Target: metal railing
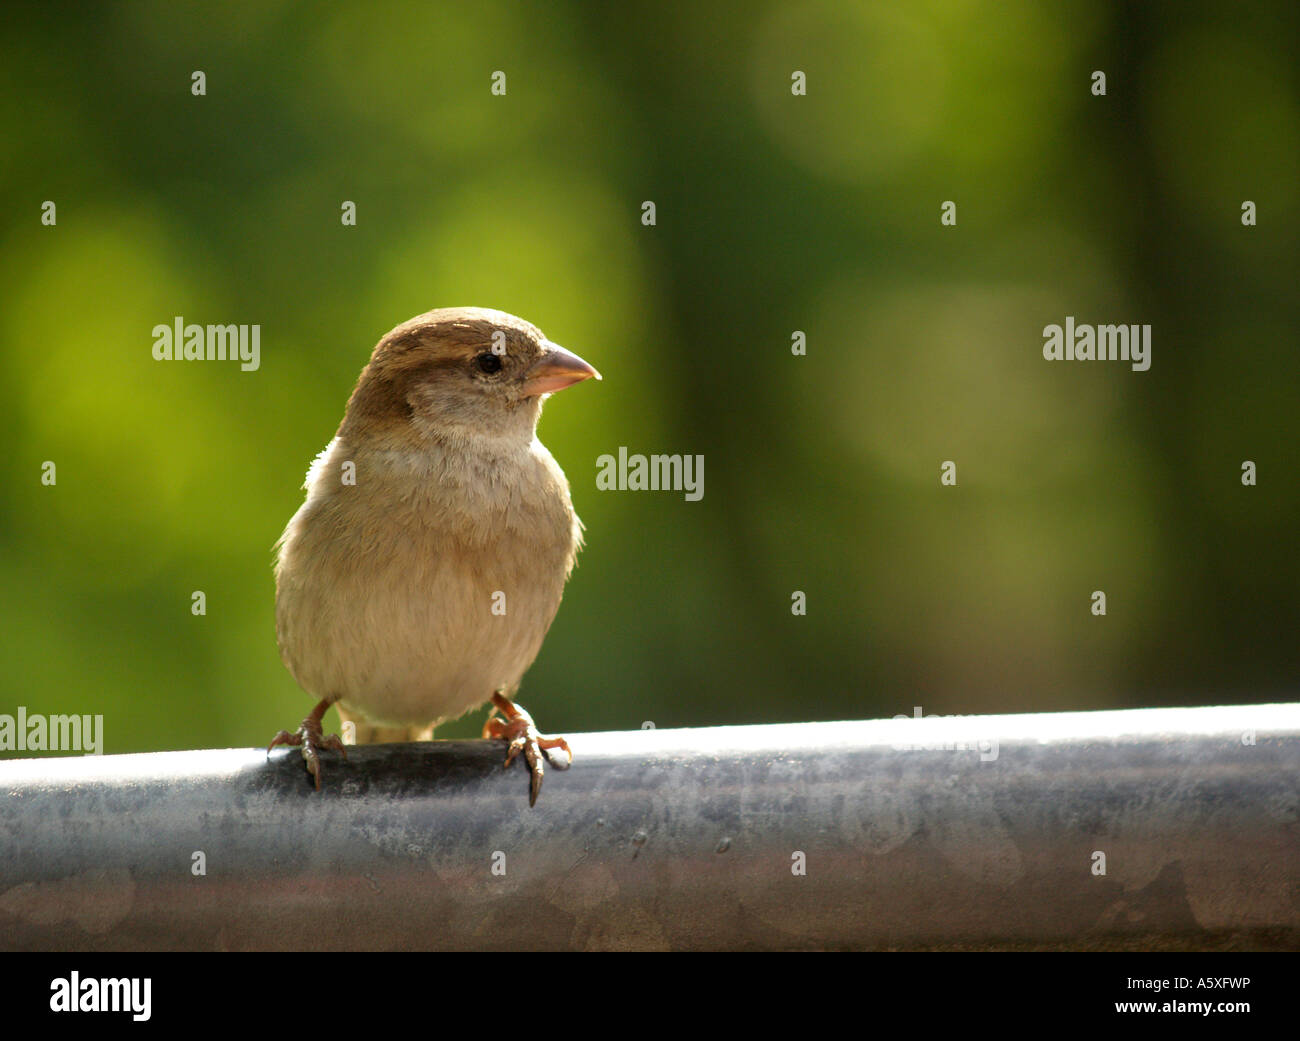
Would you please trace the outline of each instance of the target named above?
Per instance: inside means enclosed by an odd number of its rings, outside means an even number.
[[[576,761],[567,772],[550,769],[537,807],[528,809],[526,772],[518,765],[503,771],[501,743],[465,741],[350,748],[347,763],[330,753],[322,792],[314,792],[297,752],[236,749],[0,762],[0,947],[24,950],[416,948],[449,949],[1207,949],[1300,948],[1300,705],[1278,705],[894,720],[571,735]]]

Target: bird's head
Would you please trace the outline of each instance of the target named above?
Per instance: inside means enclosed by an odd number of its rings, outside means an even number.
[[[589,378],[602,378],[585,360],[546,339],[535,326],[506,312],[477,308],[449,308],[431,311],[397,326],[379,341],[354,390],[339,434],[344,437],[407,441],[412,437],[457,441],[532,441],[543,397]]]

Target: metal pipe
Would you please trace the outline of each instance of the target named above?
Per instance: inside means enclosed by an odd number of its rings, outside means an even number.
[[[328,755],[322,792],[314,792],[297,751],[217,750],[0,762],[0,947],[23,950],[414,948],[463,949],[1300,948],[1300,705],[1275,705],[920,719],[585,734],[570,738],[577,761],[567,772],[550,769],[537,807],[529,810],[525,770],[503,770],[501,743],[464,741],[349,748],[349,761]]]

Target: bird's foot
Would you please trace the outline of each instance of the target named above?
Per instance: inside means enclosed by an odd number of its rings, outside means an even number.
[[[321,720],[330,703],[322,700],[309,716],[304,719],[299,729],[292,733],[286,730],[280,730],[267,748],[267,753],[280,745],[300,747],[307,771],[313,776],[316,790],[320,791],[321,777],[320,752],[326,749],[337,750],[347,759],[346,749],[338,735],[323,736]]]
[[[508,744],[504,766],[508,768],[522,751],[530,771],[530,807],[535,804],[541,789],[544,773],[544,759],[560,769],[568,769],[574,757],[566,740],[561,737],[549,737],[541,735],[529,713],[513,703],[498,691],[492,695],[493,709],[483,728],[483,737],[505,740]],[[549,754],[549,749],[562,748],[568,758],[562,763],[554,761]],[[495,718],[496,711],[501,711],[503,718]]]

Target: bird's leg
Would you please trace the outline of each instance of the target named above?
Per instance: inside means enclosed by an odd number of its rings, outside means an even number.
[[[497,691],[491,696],[493,707],[483,729],[482,737],[506,740],[508,745],[504,767],[509,767],[521,751],[530,769],[530,806],[534,806],[540,792],[544,775],[543,757],[562,770],[572,764],[573,755],[566,740],[561,737],[548,737],[540,735],[530,714]],[[550,758],[549,749],[562,748],[568,759],[561,765]],[[497,710],[504,717],[496,719]]]
[[[299,729],[293,733],[283,729],[274,737],[267,749],[267,753],[279,745],[301,746],[301,752],[308,771],[314,778],[316,791],[320,790],[321,769],[319,755],[322,749],[338,750],[347,759],[346,749],[338,735],[323,736],[321,720],[332,702],[323,699],[303,721]]]

